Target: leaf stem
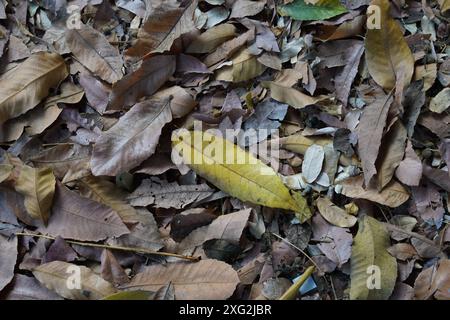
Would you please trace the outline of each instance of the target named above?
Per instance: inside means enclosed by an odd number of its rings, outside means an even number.
[[[146,248],[129,247],[110,245],[100,244],[88,242],[75,241],[71,240],[65,240],[67,243],[72,244],[89,247],[103,248],[105,249],[118,250],[137,253],[150,254],[162,256],[167,256],[174,257],[191,261],[196,262],[200,260],[200,257],[188,256],[173,253],[161,252],[145,249]],[[14,234],[17,236],[25,236],[38,237],[53,240],[57,239],[54,237],[39,234],[18,232]]]
[[[311,266],[306,269],[306,270],[297,281],[293,284],[291,286],[278,300],[294,300],[297,295],[299,289],[303,284],[312,274],[315,270],[315,266]]]

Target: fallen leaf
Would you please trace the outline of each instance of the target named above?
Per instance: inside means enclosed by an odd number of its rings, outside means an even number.
[[[144,290],[155,291],[170,282],[173,286],[175,291],[175,295],[178,300],[203,300],[226,299],[232,295],[239,280],[237,273],[232,267],[223,262],[215,260],[203,260],[196,263],[169,263],[164,266],[160,265],[154,265],[146,268],[144,272],[138,274],[131,280],[130,284],[123,286],[122,289],[129,290]]]
[[[17,237],[13,237],[10,239],[4,235],[0,234],[0,291],[2,291],[5,286],[9,284],[12,280],[14,276],[14,271],[16,263],[18,252],[18,241]]]
[[[432,98],[430,102],[429,109],[433,112],[437,113],[441,113],[443,112],[450,107],[450,88],[444,88],[443,90],[439,92],[436,96]]]
[[[49,219],[55,191],[55,186],[56,180],[51,169],[49,168],[35,168],[25,165],[20,168],[20,174],[15,184],[15,190],[24,196],[24,202],[28,213],[32,218],[41,220],[46,224]]]
[[[351,215],[347,214],[345,210],[340,208],[334,204],[327,198],[319,198],[317,201],[317,207],[321,215],[330,223],[339,227],[348,228],[353,226],[357,223],[357,218]]]
[[[67,77],[68,71],[64,60],[60,55],[53,53],[39,52],[31,56],[14,70],[14,77],[0,80],[0,124],[3,124],[7,120],[18,116],[33,108],[43,99],[48,95],[50,89],[58,86],[60,82]]]
[[[155,152],[163,126],[172,120],[169,99],[162,100],[151,98],[133,106],[112,128],[100,135],[94,146],[91,162],[92,173],[97,176],[100,175],[107,175],[114,176],[132,169],[140,164]]]
[[[242,149],[227,140],[214,136],[208,133],[183,131],[181,132],[174,132],[173,139],[173,151],[179,154],[181,151],[181,157],[192,169],[215,185],[220,189],[241,200],[276,208],[281,208],[294,211],[298,214],[301,221],[307,220],[311,214],[305,199],[298,193],[290,193],[283,183],[280,177],[276,175],[275,171]],[[205,154],[205,146],[192,145],[197,136],[211,150],[215,148],[217,152],[224,150],[233,155],[231,164],[226,163],[226,159]],[[194,159],[201,159],[200,163],[192,161]],[[223,156],[227,153],[220,152]],[[240,161],[236,163],[234,159]]]
[[[449,300],[450,298],[449,294],[450,286],[450,279],[449,275],[450,261],[449,259],[441,259],[440,261],[432,266],[425,269],[419,274],[415,281],[414,285],[415,299],[422,300],[427,300],[433,296],[439,300]]]
[[[46,227],[40,229],[43,233],[47,233],[55,237],[60,236],[66,239],[72,239],[84,241],[97,241],[106,239],[108,237],[116,237],[130,232],[123,223],[117,213],[110,208],[104,205],[87,198],[82,197],[58,183],[56,188],[55,197],[52,210],[52,214]]]
[[[397,263],[395,258],[390,255],[387,251],[390,245],[389,236],[387,231],[381,223],[372,217],[366,215],[360,218],[358,232],[354,239],[351,262],[351,273],[350,300],[387,300],[393,292],[397,276]],[[369,288],[368,284],[372,284],[370,276],[380,275],[380,279],[379,288]]]
[[[243,49],[235,55],[232,59],[232,66],[226,66],[218,70],[216,74],[216,79],[224,81],[237,82],[246,81],[254,78],[260,75],[265,71],[266,67],[257,61],[257,57],[249,53],[247,49]]]
[[[44,285],[49,289],[54,291],[61,296],[67,299],[80,300],[99,300],[116,292],[116,289],[108,282],[104,280],[90,269],[86,267],[72,264],[60,261],[54,261],[49,263],[40,265],[33,270],[33,275]],[[76,287],[72,288],[67,285],[71,280],[70,276],[79,272],[81,283],[81,288],[77,289]]]
[[[319,145],[314,144],[307,148],[305,153],[304,158],[302,165],[302,175],[308,183],[312,183],[317,179],[320,174],[322,170],[324,158],[324,148]]]
[[[115,285],[122,285],[129,282],[129,278],[113,254],[110,250],[104,249],[101,256],[101,275],[103,279]]]
[[[190,44],[186,50],[187,53],[210,53],[220,45],[226,41],[232,39],[236,34],[236,28],[234,25],[226,23],[227,24],[221,24],[207,30],[193,40]]]
[[[413,149],[412,144],[410,140],[408,140],[406,147],[405,153],[405,157],[399,164],[395,172],[395,176],[403,183],[410,186],[418,186],[420,182],[422,175],[422,164],[419,158]]]
[[[414,58],[404,38],[401,30],[398,24],[390,15],[390,5],[388,0],[372,0],[371,4],[375,9],[370,12],[372,13],[368,18],[368,27],[365,40],[365,52],[366,60],[369,72],[372,77],[379,85],[388,90],[394,88],[397,82],[401,83],[401,87],[405,87],[410,83],[414,70]]]
[[[321,20],[328,19],[348,11],[344,6],[342,6],[338,0],[319,0],[312,2],[314,4],[308,3],[304,0],[296,0],[286,5],[278,6],[278,11],[280,15],[285,16],[289,16],[296,20],[308,21],[313,20]]]
[[[380,204],[388,206],[392,208],[396,208],[408,200],[410,196],[408,192],[402,185],[395,181],[391,181],[380,193],[375,189],[364,189],[362,186],[364,180],[362,176],[359,176],[351,178],[345,180],[341,183],[343,187],[341,192],[346,196],[352,198],[369,200]]]
[[[103,34],[88,25],[83,25],[79,28],[69,29],[65,35],[66,43],[68,47],[79,61],[89,70],[94,74],[98,76],[105,81],[109,83],[114,83],[120,80],[123,76],[122,68],[123,64],[123,60],[117,49],[111,45]]]
[[[6,291],[4,295],[2,295],[2,299],[7,300],[63,300],[60,296],[44,287],[34,278],[20,274],[16,274],[10,285],[10,289]]]
[[[257,14],[263,10],[266,4],[267,0],[258,0],[254,1],[250,0],[236,0],[233,4],[231,8],[231,11],[230,18],[241,18],[249,16],[253,16]]]

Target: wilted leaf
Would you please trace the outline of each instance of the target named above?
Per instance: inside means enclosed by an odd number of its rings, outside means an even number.
[[[298,214],[301,221],[305,221],[310,217],[311,213],[305,199],[298,193],[290,193],[274,170],[263,163],[229,141],[210,134],[197,131],[182,131],[173,133],[173,151],[181,155],[184,162],[188,164],[192,169],[222,190],[241,200],[276,208],[281,208],[294,211]],[[207,145],[210,152],[215,149],[217,157],[204,152]],[[193,145],[196,137],[200,137],[202,145]],[[228,164],[224,156],[228,153],[232,155]],[[201,159],[200,162],[195,163],[194,159]]]
[[[54,53],[39,52],[31,56],[14,70],[14,76],[0,80],[0,125],[9,119],[16,117],[35,107],[38,103],[48,95],[50,89],[58,86],[60,82],[66,78],[68,74],[67,68],[63,58],[59,55]]]
[[[195,29],[194,20],[194,11],[198,4],[198,0],[192,0],[179,7],[177,2],[163,1],[161,5],[155,8],[147,19],[138,33],[138,39],[136,43],[125,52],[127,56],[140,58],[150,53],[169,51],[173,42],[183,34],[191,31]]]
[[[49,289],[54,291],[61,296],[67,299],[82,300],[99,300],[116,292],[116,289],[109,283],[96,274],[89,268],[60,261],[54,261],[49,263],[40,265],[33,270],[34,276],[44,285]],[[68,278],[76,272],[80,272],[81,288],[70,288],[67,284],[71,280]]]
[[[357,222],[357,218],[351,215],[347,214],[345,210],[340,208],[334,204],[327,198],[319,198],[317,201],[317,207],[321,215],[330,223],[339,227],[347,228],[353,226]]]
[[[0,291],[2,291],[4,287],[10,283],[14,276],[14,271],[18,253],[18,241],[17,237],[13,237],[10,239],[4,235],[0,234]]]
[[[426,300],[433,296],[439,300],[450,300],[450,259],[441,259],[438,263],[434,265],[423,270],[418,276],[414,284],[415,298],[421,300]]]
[[[205,31],[191,42],[191,43],[186,50],[187,53],[210,53],[220,45],[226,41],[234,37],[236,33],[236,28],[234,25],[226,23],[228,24],[221,24]]]
[[[420,182],[422,175],[422,164],[419,158],[415,152],[412,147],[412,143],[408,140],[405,153],[405,157],[399,164],[395,172],[395,176],[403,183],[410,186],[418,186]]]
[[[41,220],[45,223],[47,223],[50,216],[50,210],[52,206],[55,189],[56,180],[51,169],[49,168],[33,168],[24,164],[20,169],[20,174],[15,184],[15,190],[24,196],[24,201],[27,211],[32,218]]]
[[[215,260],[203,260],[196,263],[171,263],[164,265],[154,265],[146,268],[144,272],[137,274],[128,285],[121,287],[127,290],[143,290],[156,291],[171,281],[175,291],[175,297],[179,300],[183,300],[190,299],[195,300],[202,299],[204,300],[225,299],[231,296],[239,282],[237,272],[230,266],[223,262]]]
[[[137,104],[129,111],[109,130],[101,134],[95,143],[91,162],[92,172],[95,175],[107,175],[114,176],[136,167],[153,154],[159,141],[160,134],[164,125],[172,120],[172,116],[170,108],[170,99],[158,100],[160,99],[149,99]]]
[[[6,164],[0,164],[0,183],[7,179],[11,174],[14,167],[12,165]]]
[[[402,88],[408,85],[411,80],[414,70],[414,59],[406,41],[398,24],[390,15],[390,6],[388,0],[373,0],[371,3],[375,8],[368,17],[368,27],[365,40],[366,57],[369,73],[377,83],[385,89],[389,90],[395,87],[397,83],[401,83],[400,87]]]
[[[78,60],[90,71],[108,83],[114,83],[121,79],[123,76],[122,70],[123,62],[118,50],[110,44],[104,35],[88,25],[82,25],[81,28],[68,29],[65,36],[67,45]]]
[[[170,183],[166,181],[162,181],[156,177],[155,178],[143,180],[142,184],[130,195],[129,194],[128,199],[133,206],[143,206],[154,205],[160,208],[176,208],[180,209],[192,203],[206,198],[214,193],[214,190],[205,184],[197,185],[180,185],[175,182]]]
[[[285,16],[289,16],[293,18],[293,19],[306,21],[315,20],[322,20],[326,19],[331,18],[340,14],[347,12],[346,8],[340,4],[339,0],[318,0],[313,2],[309,2],[304,0],[296,0],[286,5],[282,5],[278,7],[278,11],[280,15]]]
[[[41,229],[43,233],[47,233],[53,236],[60,236],[66,239],[74,239],[84,241],[97,241],[102,240],[108,237],[117,237],[130,232],[123,223],[117,213],[110,208],[104,205],[87,198],[82,197],[58,183],[56,190],[54,202],[52,210],[52,215],[48,223],[47,227]]]
[[[121,285],[129,282],[129,278],[113,254],[110,250],[105,249],[102,253],[101,258],[101,275],[103,279],[115,285]]]
[[[352,198],[360,199],[364,199],[368,200],[394,208],[399,206],[408,200],[410,196],[408,192],[402,185],[395,181],[393,181],[389,184],[380,192],[376,189],[366,189],[362,188],[363,180],[362,176],[357,176],[359,177],[350,178],[343,181],[342,184],[343,187],[342,192],[345,196]]]
[[[236,0],[233,4],[231,8],[231,11],[230,18],[241,18],[249,16],[252,16],[257,14],[263,10],[266,4],[267,0]]]
[[[256,77],[260,75],[265,71],[266,67],[259,62],[258,63],[257,57],[249,53],[247,49],[243,49],[232,58],[232,66],[226,66],[218,70],[216,77],[217,80],[236,82],[246,81]]]
[[[156,56],[143,61],[141,66],[136,71],[125,76],[119,81],[113,85],[112,91],[109,98],[109,103],[107,111],[114,110],[121,110],[125,107],[131,106],[144,96],[150,96],[158,90],[169,78],[175,72],[176,60],[174,56]]]
[[[304,156],[304,160],[302,164],[302,174],[306,181],[306,182],[310,183],[314,182],[321,173],[324,159],[324,148],[319,145],[314,144],[307,148]]]
[[[10,289],[6,291],[4,295],[2,295],[2,299],[9,300],[63,300],[60,296],[41,285],[35,278],[26,276],[21,274],[16,274],[10,285]]]
[[[396,259],[389,254],[387,250],[390,245],[389,236],[387,231],[381,223],[375,219],[366,215],[360,219],[358,232],[354,239],[351,262],[351,276],[350,299],[355,300],[387,300],[393,292],[397,276],[397,264]],[[380,284],[379,288],[368,288],[369,278],[372,274],[380,276]]]
[[[441,113],[450,107],[450,88],[444,88],[443,90],[439,92],[436,96],[431,99],[429,109],[434,112],[439,113]]]

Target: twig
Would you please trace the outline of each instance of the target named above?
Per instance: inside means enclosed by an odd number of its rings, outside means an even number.
[[[311,275],[315,270],[315,266],[311,266],[306,269],[306,270],[296,282],[278,299],[281,300],[294,300],[297,295],[298,290]]]
[[[290,242],[284,238],[275,233],[271,232],[271,234],[278,238],[286,243],[299,251],[308,258],[321,273],[324,273],[313,259],[306,253],[300,248]]]
[[[418,239],[424,242],[433,246],[437,246],[437,244],[433,241],[417,233],[410,231],[405,230],[399,227],[389,223],[383,223],[389,231],[394,231],[406,234],[410,236]]]
[[[138,253],[158,255],[161,256],[169,256],[192,261],[196,262],[200,260],[200,257],[188,256],[178,254],[163,252],[159,252],[150,250],[143,248],[128,247],[109,245],[100,244],[88,242],[84,242],[69,240],[65,240],[67,243],[72,244],[83,246],[100,248],[125,251]],[[39,234],[18,232],[14,235],[21,236],[25,236],[38,237],[53,240],[57,239],[54,237]]]

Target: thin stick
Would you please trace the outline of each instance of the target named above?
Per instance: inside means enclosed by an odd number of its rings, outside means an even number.
[[[290,242],[282,237],[272,232],[271,233],[271,234],[278,238],[286,243],[299,251],[308,258],[321,273],[324,273],[313,259],[306,253],[300,248]]]
[[[306,270],[296,282],[278,299],[281,300],[294,300],[297,295],[299,289],[304,283],[312,274],[315,270],[315,266],[311,266],[306,269]]]
[[[398,232],[403,233],[410,236],[418,239],[424,242],[433,246],[437,246],[437,244],[433,241],[417,233],[405,230],[399,227],[389,223],[383,223],[389,231],[394,231]]]
[[[200,260],[200,257],[188,256],[177,254],[164,252],[160,252],[149,250],[144,248],[124,247],[122,246],[106,245],[94,243],[69,240],[64,240],[68,243],[82,246],[91,247],[101,248],[114,250],[118,250],[132,252],[157,255],[162,256],[169,256],[192,261],[196,262]],[[56,238],[49,236],[39,234],[29,233],[23,233],[19,232],[14,235],[21,236],[25,236],[38,237],[53,240],[57,239]]]

